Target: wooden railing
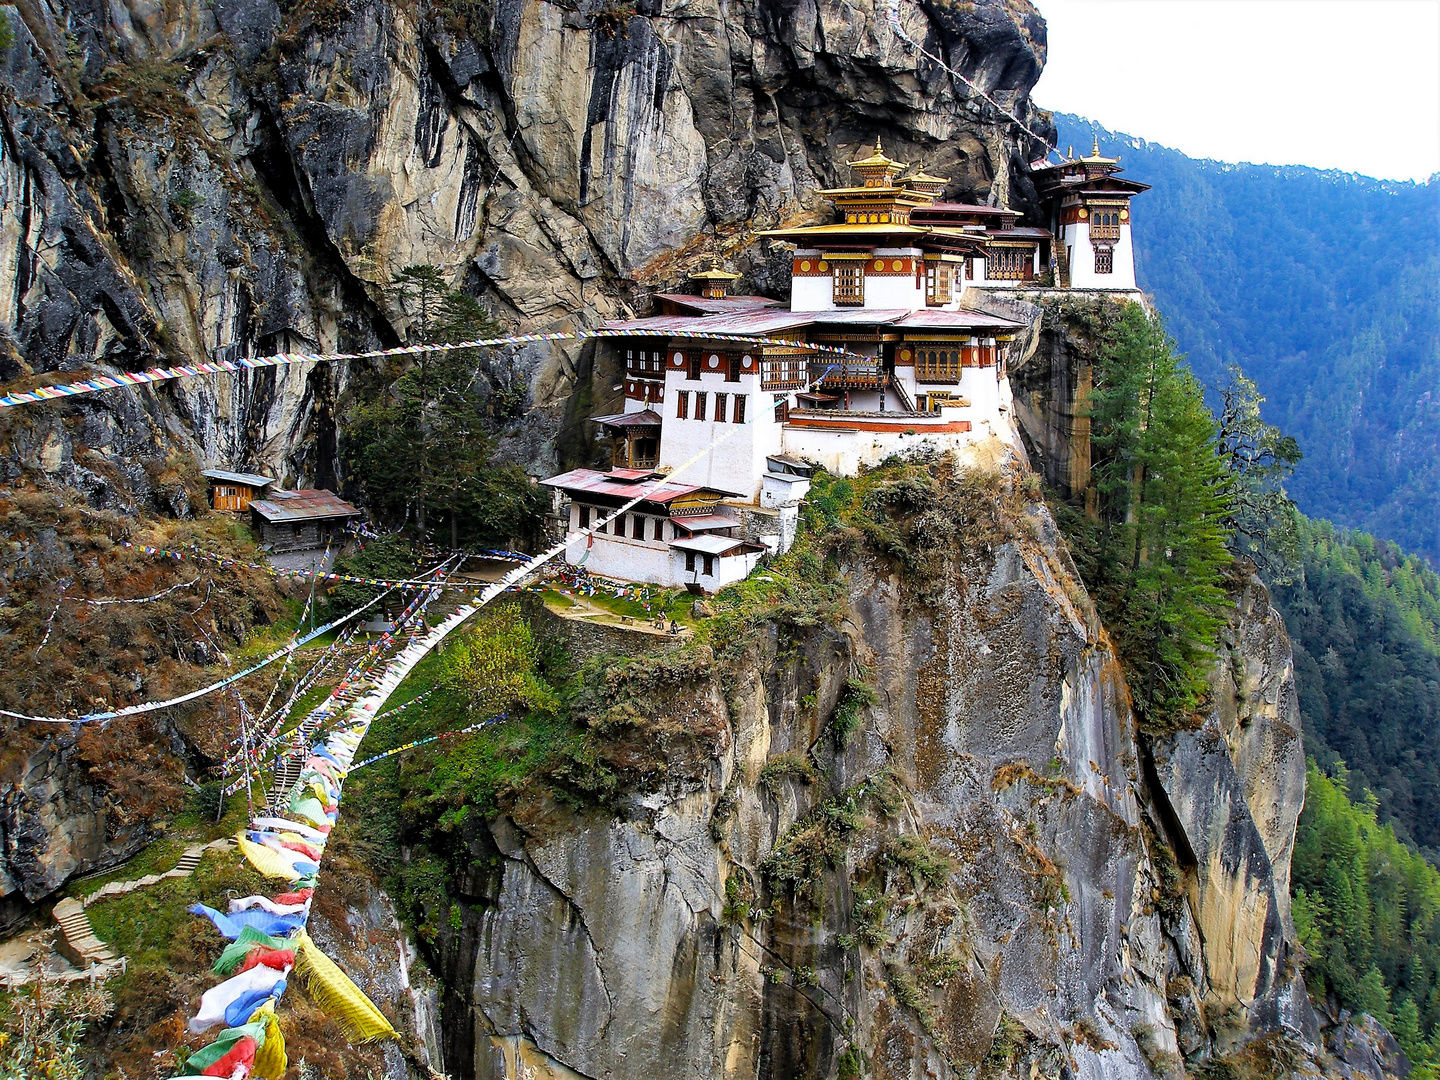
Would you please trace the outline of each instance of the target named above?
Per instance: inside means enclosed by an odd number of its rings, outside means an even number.
[[[769,357],[762,359],[762,390],[779,391],[799,389],[808,384],[810,377],[809,360],[806,355],[782,357]]]
[[[870,363],[819,361],[812,363],[812,371],[820,386],[832,388],[878,388],[884,385],[887,379],[886,372],[880,363]]]

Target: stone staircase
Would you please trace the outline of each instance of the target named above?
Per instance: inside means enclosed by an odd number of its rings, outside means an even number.
[[[205,844],[197,844],[187,847],[174,868],[164,873],[147,875],[140,878],[119,882],[111,882],[85,897],[82,904],[86,907],[95,902],[153,885],[165,880],[189,876],[197,867],[207,851],[228,849],[234,842],[227,837]]]
[[[124,972],[127,958],[118,955],[95,935],[86,908],[91,904],[171,879],[189,876],[194,872],[207,852],[233,847],[232,839],[224,838],[206,844],[194,844],[187,847],[175,867],[164,873],[147,875],[131,880],[110,882],[82,899],[66,898],[56,903],[52,913],[60,933],[49,947],[37,936],[31,952],[18,967],[5,971],[0,977],[0,985],[10,987],[21,986],[42,978],[51,982],[102,981]],[[56,956],[71,967],[56,960]]]
[[[67,897],[56,904],[52,915],[61,928],[61,936],[55,943],[56,951],[82,971],[97,965],[108,965],[120,959],[109,948],[95,936],[84,906],[80,901]]]

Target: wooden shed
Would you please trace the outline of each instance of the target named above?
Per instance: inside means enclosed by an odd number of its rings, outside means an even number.
[[[262,497],[265,490],[276,482],[274,478],[225,470],[213,469],[204,471],[202,475],[209,481],[211,507],[216,510],[242,512],[250,508],[252,501]]]
[[[251,502],[252,522],[263,547],[274,553],[322,548],[337,529],[353,518],[360,516],[359,510],[330,491],[322,489],[274,491],[264,500]]]

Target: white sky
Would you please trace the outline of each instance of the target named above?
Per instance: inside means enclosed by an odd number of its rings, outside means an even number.
[[[1440,170],[1440,0],[1034,0],[1049,25],[1049,59],[1032,97],[1039,106],[1081,115],[1110,128],[1170,146],[1192,156],[1239,162],[1310,165],[1390,179],[1424,179]]]

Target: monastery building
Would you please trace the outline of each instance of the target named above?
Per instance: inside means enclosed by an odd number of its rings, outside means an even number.
[[[712,592],[747,575],[765,553],[787,549],[815,466],[846,476],[907,449],[963,450],[985,440],[1014,441],[1004,347],[1023,325],[977,309],[987,295],[1062,288],[1136,294],[1128,202],[1148,186],[1118,177],[1118,160],[1093,154],[1031,169],[1050,228],[1021,227],[1016,210],[939,201],[946,181],[889,159],[877,143],[872,154],[850,162],[852,185],[822,192],[836,207],[835,223],[765,232],[768,239],[794,245],[790,306],[765,297],[728,294],[736,275],[714,268],[694,274],[699,295],[657,294],[655,316],[605,324],[624,364],[623,411],[592,418],[611,451],[612,469],[577,469],[543,481],[569,502],[569,530],[586,531],[643,492],[644,499],[607,527],[572,541],[566,559],[600,576]]]

